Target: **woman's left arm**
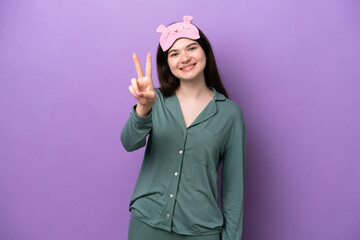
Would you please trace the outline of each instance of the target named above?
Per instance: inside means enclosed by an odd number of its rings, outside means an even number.
[[[243,223],[243,206],[245,163],[245,125],[243,122],[240,126],[236,127],[230,140],[223,157],[221,191],[221,198],[222,210],[224,218],[224,223],[222,231],[222,240],[241,240]]]

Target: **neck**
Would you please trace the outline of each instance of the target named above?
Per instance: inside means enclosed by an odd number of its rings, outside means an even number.
[[[212,90],[207,87],[206,85],[204,76],[203,75],[197,80],[180,80],[180,85],[175,92],[178,97],[178,98],[185,99],[198,99],[205,96],[212,95]]]

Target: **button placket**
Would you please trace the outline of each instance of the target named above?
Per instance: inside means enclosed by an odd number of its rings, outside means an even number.
[[[187,135],[187,130],[186,132],[183,143],[183,148],[179,150],[180,160],[179,165],[180,163],[180,165],[177,172],[176,170],[174,173],[174,176],[177,177],[179,176],[181,171],[182,171],[182,164],[184,156],[184,151],[186,143]],[[175,205],[176,201],[175,202],[175,197],[177,194],[180,178],[180,176],[177,180],[176,188],[175,190],[175,194],[174,192],[170,192],[169,194],[169,198],[171,198],[173,203],[170,212],[174,210]],[[171,215],[168,211],[168,213],[166,213],[166,218],[171,219]]]

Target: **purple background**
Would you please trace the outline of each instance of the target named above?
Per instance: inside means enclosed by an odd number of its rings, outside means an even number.
[[[128,205],[141,163],[144,149],[129,154],[123,149],[119,139],[121,130],[135,101],[128,91],[131,78],[136,76],[131,55],[136,51],[144,65],[147,50],[151,52],[154,60],[159,36],[155,31],[158,25],[180,21],[185,14],[194,15],[194,23],[204,31],[212,43],[220,71],[231,98],[242,107],[247,127],[247,144],[244,231],[243,240],[302,240],[306,239],[349,240],[360,240],[360,143],[359,139],[360,131],[360,69],[360,1],[341,0],[306,1],[302,0],[190,1],[133,1],[37,0],[21,1],[1,0],[0,6],[0,240],[71,240],[126,239],[129,218]],[[159,85],[154,71],[155,87]]]

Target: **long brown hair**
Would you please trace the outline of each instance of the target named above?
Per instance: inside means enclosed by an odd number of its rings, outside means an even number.
[[[210,43],[207,38],[199,28],[200,38],[196,40],[204,51],[207,59],[205,68],[204,73],[206,85],[215,88],[217,92],[222,93],[225,97],[229,98],[224,86],[223,86],[218,70],[213,52]],[[176,89],[180,86],[180,80],[173,75],[168,65],[168,50],[163,53],[160,43],[157,50],[157,59],[156,57],[157,65],[157,69],[158,77],[160,85],[160,90],[164,97],[168,97],[174,94]]]

